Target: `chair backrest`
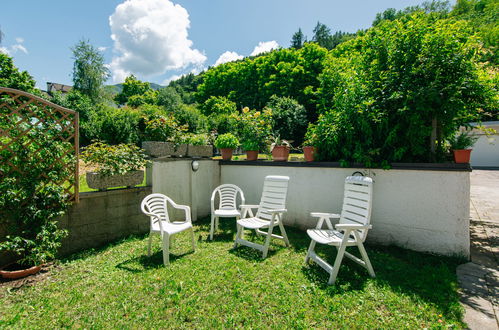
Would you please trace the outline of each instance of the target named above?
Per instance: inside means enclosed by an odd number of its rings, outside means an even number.
[[[225,210],[232,210],[237,209],[237,196],[239,193],[241,197],[241,204],[245,204],[245,199],[243,191],[237,186],[232,184],[224,184],[215,188],[212,194],[212,201],[214,201],[217,194],[219,198],[218,209]]]
[[[344,196],[342,210],[339,223],[348,224],[359,224],[366,225],[370,224],[371,213],[372,209],[373,187],[373,181],[371,177],[353,176],[349,176],[345,179]],[[359,230],[360,236],[363,242],[367,235],[367,230]]]
[[[166,196],[162,194],[158,193],[154,193],[145,197],[142,202],[141,205],[142,212],[148,215],[152,214],[160,219],[160,220],[169,222],[168,210],[167,209],[167,204],[170,199]],[[153,219],[151,216],[151,222]]]
[[[287,176],[266,176],[264,182],[263,190],[262,194],[261,199],[256,217],[262,219],[267,220],[271,220],[271,214],[269,210],[277,209],[281,209],[285,208],[286,204],[286,199],[289,180],[290,178]]]

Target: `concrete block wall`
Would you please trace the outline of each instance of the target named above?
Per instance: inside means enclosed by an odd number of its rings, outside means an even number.
[[[151,193],[151,187],[137,187],[139,188],[112,190],[101,192],[80,193],[80,202],[73,205],[67,213],[60,218],[60,227],[68,230],[69,234],[64,240],[60,253],[66,255],[89,248],[99,247],[106,244],[129,236],[133,234],[141,234],[149,232],[149,219],[140,211],[140,203],[145,196]]]

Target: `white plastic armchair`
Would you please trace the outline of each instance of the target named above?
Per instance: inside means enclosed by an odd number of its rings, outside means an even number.
[[[148,256],[151,255],[152,234],[160,234],[162,241],[163,259],[165,266],[169,264],[169,252],[171,240],[171,236],[178,233],[189,229],[191,230],[192,248],[195,249],[195,241],[192,223],[191,220],[191,211],[189,206],[176,204],[171,198],[159,193],[155,193],[149,195],[144,198],[141,204],[141,208],[143,213],[150,217],[150,233],[148,243]],[[175,209],[183,210],[185,213],[185,219],[182,221],[171,221],[168,214],[168,204]]]
[[[368,230],[372,228],[370,221],[372,208],[373,186],[373,181],[370,177],[350,176],[345,179],[344,197],[341,215],[330,213],[311,213],[311,217],[318,217],[318,222],[316,228],[307,230],[307,233],[312,240],[309,247],[305,260],[306,264],[311,259],[330,274],[328,284],[334,284],[344,255],[367,269],[370,276],[375,277],[375,273],[363,244],[366,238]],[[314,250],[316,243],[331,245],[336,247],[338,251],[333,267],[317,255]],[[346,247],[357,246],[360,252],[362,259],[358,258],[350,253],[346,252]],[[339,223],[334,227],[330,221],[335,218],[340,218]],[[327,229],[322,228],[325,222]]]
[[[241,205],[242,215],[242,219],[237,221],[237,231],[234,249],[240,244],[262,251],[264,259],[267,257],[270,242],[271,238],[275,238],[283,240],[288,247],[289,241],[282,222],[283,214],[287,212],[285,207],[289,178],[286,176],[267,176],[265,179],[261,200],[259,205]],[[265,235],[266,239],[263,245],[254,243],[243,239],[244,233],[244,229],[250,229],[255,230],[257,234]],[[279,226],[282,236],[273,234],[274,226]],[[255,216],[252,209],[258,209]],[[268,229],[266,232],[261,229]]]
[[[211,219],[210,236],[210,240],[213,240],[213,236],[214,232],[218,229],[219,222],[219,218],[234,217],[239,221],[241,214],[237,207],[237,197],[239,193],[242,205],[245,203],[245,199],[243,191],[237,186],[232,184],[224,184],[215,188],[212,194],[211,199]],[[218,196],[218,208],[215,207],[215,202]]]

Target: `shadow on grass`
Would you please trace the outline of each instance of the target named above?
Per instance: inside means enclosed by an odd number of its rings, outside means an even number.
[[[117,268],[131,272],[135,273],[139,273],[145,271],[143,270],[158,269],[164,267],[162,249],[148,256],[146,254],[133,258],[124,261],[116,265],[116,269]],[[171,264],[177,260],[186,256],[195,253],[192,250],[187,252],[179,254],[170,253],[169,259]]]

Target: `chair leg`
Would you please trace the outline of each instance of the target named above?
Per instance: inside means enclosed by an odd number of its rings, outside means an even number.
[[[338,252],[337,257],[336,257],[334,265],[332,270],[330,276],[328,283],[330,285],[334,284],[336,280],[337,275],[345,252],[346,246],[347,245],[343,244],[339,247]]]
[[[371,277],[375,277],[375,273],[373,269],[372,265],[365,249],[362,243],[363,242],[358,242],[357,247],[358,245],[359,250],[364,261],[369,274]]]
[[[312,240],[311,239],[311,244],[310,242],[309,248],[307,252],[307,254],[305,258],[305,263],[308,263],[310,259],[310,253],[315,250],[316,241]]]
[[[191,228],[191,233],[192,247],[194,251],[195,249],[195,241],[194,228]]]
[[[215,231],[218,231],[219,227],[219,217],[215,217]]]
[[[169,242],[170,238],[168,234],[164,234],[163,237],[163,257],[164,265],[167,266],[169,265]]]
[[[238,223],[237,226],[237,230],[236,237],[233,248],[237,248],[238,244],[237,240],[241,238],[241,234],[243,230],[242,225],[241,227]]]
[[[214,229],[215,223],[215,218],[212,214],[211,218],[210,233],[210,240],[213,240]]]
[[[263,252],[263,256],[261,256],[265,259],[267,256],[270,243],[272,233],[273,229],[273,226],[270,226],[268,230],[267,236],[265,242]]]
[[[151,250],[152,238],[152,232],[150,232],[148,242],[148,255],[150,258],[151,254]]]
[[[289,247],[290,245],[284,226],[282,223],[282,221],[279,222],[279,227],[281,231],[281,235],[283,236],[286,246]]]

